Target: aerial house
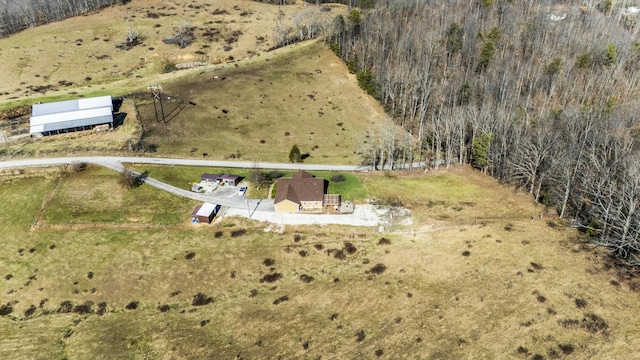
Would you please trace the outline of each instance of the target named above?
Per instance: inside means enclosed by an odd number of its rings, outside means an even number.
[[[220,208],[220,205],[216,204],[208,203],[203,203],[202,205],[196,206],[191,215],[191,219],[192,223],[201,223],[210,224]]]

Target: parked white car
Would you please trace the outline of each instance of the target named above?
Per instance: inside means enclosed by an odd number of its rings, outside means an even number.
[[[237,194],[240,196],[244,196],[247,190],[247,187],[245,186],[241,186],[238,191]]]

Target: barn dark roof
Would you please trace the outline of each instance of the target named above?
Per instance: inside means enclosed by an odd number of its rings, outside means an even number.
[[[287,200],[299,204],[303,201],[323,201],[326,187],[326,179],[314,178],[310,173],[302,172],[295,173],[290,179],[284,178],[277,179],[277,189],[275,199],[276,204],[282,201]]]

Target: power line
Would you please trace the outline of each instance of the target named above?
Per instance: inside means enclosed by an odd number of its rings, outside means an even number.
[[[165,117],[162,100],[161,91],[162,93],[162,88],[159,84],[155,83],[151,83],[146,89],[150,90],[153,96],[154,112],[155,110],[156,120],[158,122],[160,122],[157,109],[156,102],[160,103],[161,114],[162,116],[162,120],[163,124],[165,121]]]

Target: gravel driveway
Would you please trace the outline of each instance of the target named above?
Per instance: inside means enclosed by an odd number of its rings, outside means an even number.
[[[372,205],[356,205],[353,214],[343,214],[339,215],[327,214],[311,214],[289,213],[283,213],[263,211],[253,211],[251,214],[251,219],[284,225],[310,225],[317,224],[322,225],[329,224],[359,226],[378,226],[387,223],[387,209],[378,208]],[[245,217],[249,217],[249,211],[246,209],[229,208],[223,212],[221,217],[236,216]]]

